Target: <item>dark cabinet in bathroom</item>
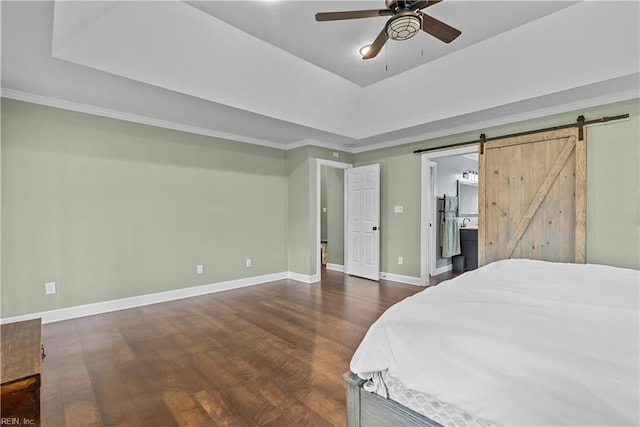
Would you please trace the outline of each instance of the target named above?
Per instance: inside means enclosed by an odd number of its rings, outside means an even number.
[[[477,228],[460,228],[460,235],[461,255],[465,255],[465,270],[471,270],[478,268],[478,232]]]

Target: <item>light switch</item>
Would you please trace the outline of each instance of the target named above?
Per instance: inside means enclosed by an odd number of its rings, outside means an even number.
[[[45,284],[45,294],[47,295],[54,294],[57,292],[56,287],[56,283],[54,282],[48,282],[46,283]]]
[[[394,213],[403,213],[403,206],[401,205],[398,205],[394,206]]]

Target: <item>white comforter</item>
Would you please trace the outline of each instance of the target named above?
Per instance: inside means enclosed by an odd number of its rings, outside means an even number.
[[[639,366],[639,319],[640,271],[597,265],[578,265],[526,260],[507,260],[496,262],[414,295],[388,309],[370,328],[351,361],[351,371],[368,380],[376,372],[385,372],[399,380],[408,388],[427,393],[468,413],[504,425],[553,426],[605,425],[636,426],[640,425]]]

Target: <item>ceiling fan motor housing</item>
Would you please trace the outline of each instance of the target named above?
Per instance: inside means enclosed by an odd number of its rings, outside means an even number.
[[[409,7],[414,1],[391,0],[390,0],[385,0],[385,4],[387,8],[395,12],[399,10],[405,9]]]

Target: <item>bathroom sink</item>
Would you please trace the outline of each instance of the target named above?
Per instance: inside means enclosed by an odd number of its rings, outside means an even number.
[[[477,230],[478,228],[478,226],[476,225],[467,225],[463,227],[461,225],[460,229],[464,229]]]

